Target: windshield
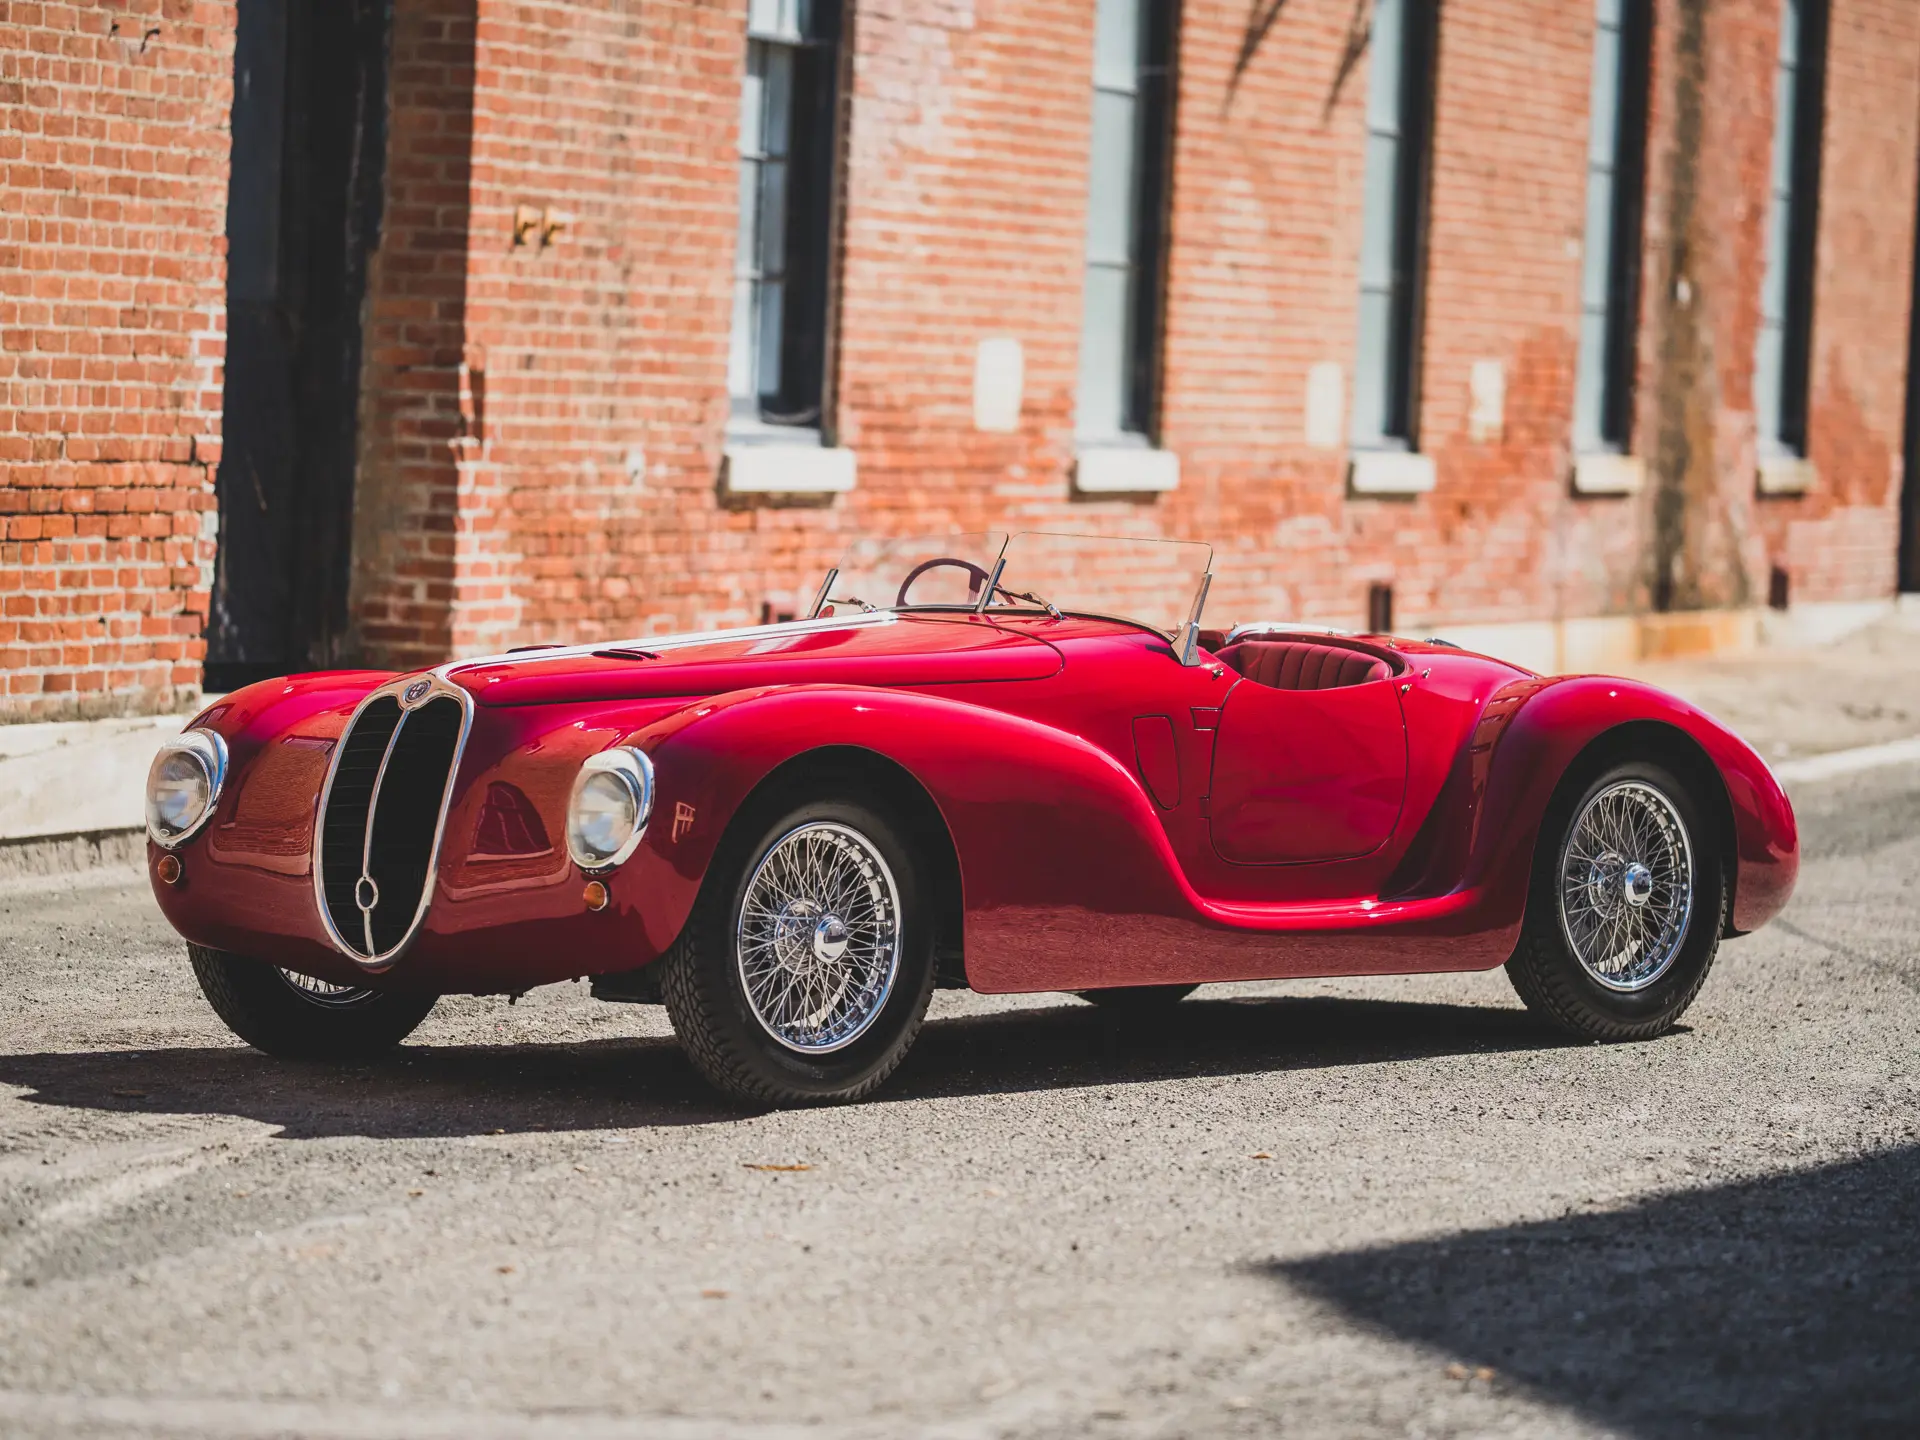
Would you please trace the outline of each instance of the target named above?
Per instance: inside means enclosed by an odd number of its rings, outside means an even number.
[[[1009,538],[1004,533],[978,533],[927,537],[858,540],[853,543],[830,573],[824,588],[825,603],[836,615],[882,609],[970,609],[978,605],[982,589],[1000,558]]]
[[[1190,618],[1196,596],[1211,568],[1212,549],[1204,544],[1143,538],[1024,532],[1013,535],[982,533],[900,539],[866,539],[854,543],[825,580],[814,613],[862,613],[869,610],[965,610],[979,608],[989,580],[997,576],[988,610],[1048,610],[1120,617],[1173,636]]]
[[[1205,544],[1141,538],[1026,532],[1012,536],[1007,545],[996,605],[1021,604],[1023,596],[1037,597],[1061,611],[1118,617],[1173,635],[1189,619],[1196,596],[1211,567],[1212,548]]]

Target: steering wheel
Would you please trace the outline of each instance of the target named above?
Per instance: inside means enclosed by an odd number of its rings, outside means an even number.
[[[977,600],[981,589],[989,580],[989,572],[973,562],[957,557],[937,557],[923,562],[915,566],[904,579],[897,593],[895,603],[896,608],[906,606],[909,589],[920,576],[936,568],[949,567],[964,569],[970,574],[969,600]]]

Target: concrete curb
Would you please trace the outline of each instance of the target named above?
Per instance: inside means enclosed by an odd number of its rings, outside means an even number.
[[[164,715],[72,722],[40,722],[0,726],[0,843],[48,842],[55,846],[79,837],[136,829],[144,823],[143,794],[149,767],[161,743],[182,729],[189,715]]]
[[[145,830],[137,827],[45,836],[34,836],[0,840],[0,880],[53,877],[102,868],[135,866],[144,863],[146,852]]]
[[[1776,778],[1784,785],[1822,780],[1896,764],[1920,761],[1920,736],[1811,756],[1773,766]]]

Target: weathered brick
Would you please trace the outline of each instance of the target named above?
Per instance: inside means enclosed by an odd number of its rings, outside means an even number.
[[[198,674],[173,675],[141,663],[137,615],[148,612],[195,619],[204,576],[161,569],[136,597],[112,572],[137,554],[138,536],[108,540],[109,526],[133,510],[171,527],[177,514],[193,528],[212,499],[211,465],[193,454],[194,436],[219,432],[220,352],[193,353],[186,337],[224,328],[224,231],[234,15],[231,0],[186,6],[177,0],[117,0],[113,6],[8,5],[0,15],[0,160],[9,188],[0,271],[0,436],[1,592],[47,616],[87,617],[31,627],[52,642],[10,647],[0,662],[9,672],[0,719],[176,708],[198,692]],[[158,32],[144,48],[121,37]]]

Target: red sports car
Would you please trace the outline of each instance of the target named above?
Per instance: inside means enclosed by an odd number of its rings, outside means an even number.
[[[829,573],[803,619],[592,646],[539,646],[417,673],[327,672],[255,684],[215,701],[155,759],[147,794],[152,886],[216,1012],[246,1041],[277,1056],[356,1057],[401,1041],[444,993],[508,993],[585,976],[603,1000],[662,1002],[698,1069],[736,1098],[774,1104],[856,1099],[883,1083],[911,1046],[936,985],[996,992],[1072,991],[1103,1006],[1164,1007],[1205,982],[1506,968],[1526,1005],[1574,1035],[1617,1041],[1666,1030],[1697,995],[1722,938],[1752,930],[1782,909],[1798,871],[1796,823],[1786,796],[1756,752],[1695,707],[1641,684],[1603,677],[1542,677],[1447,644],[1266,623],[1202,629],[1212,558],[1205,546],[1023,535],[876,544]]]

